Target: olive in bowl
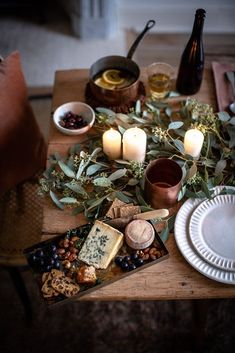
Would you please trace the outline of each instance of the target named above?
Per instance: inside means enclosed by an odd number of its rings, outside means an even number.
[[[59,131],[67,135],[80,135],[85,133],[91,128],[94,123],[95,119],[95,114],[92,108],[88,105],[82,102],[68,102],[58,107],[55,111],[53,115],[53,120],[56,127]]]

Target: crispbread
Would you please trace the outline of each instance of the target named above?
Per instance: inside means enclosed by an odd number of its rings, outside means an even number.
[[[137,214],[141,212],[141,210],[139,206],[124,206],[126,207],[121,207],[119,211],[119,217],[124,218],[122,217],[126,218],[124,217],[130,217]]]
[[[43,273],[42,277],[42,281],[43,285],[41,289],[42,291],[42,293],[45,298],[49,298],[54,296],[58,296],[59,294],[59,292],[54,289],[51,285],[51,282],[53,278],[59,278],[63,276],[64,276],[64,274],[63,272],[56,269],[52,269],[51,272],[47,272]]]
[[[66,296],[66,297],[70,297],[78,293],[80,289],[79,285],[77,284],[71,279],[68,277],[62,276],[60,277],[56,277],[52,279],[51,284],[52,288],[58,292]]]
[[[123,205],[124,205],[126,204],[117,198],[115,198],[115,199],[111,205],[107,213],[106,212],[106,216],[113,219],[114,218],[116,218],[114,214],[113,210],[115,207],[119,207]]]

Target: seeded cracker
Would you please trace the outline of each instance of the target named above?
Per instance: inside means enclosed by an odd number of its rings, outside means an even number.
[[[115,199],[111,205],[107,213],[106,214],[107,217],[112,218],[110,219],[116,218],[114,213],[113,210],[115,207],[119,207],[123,205],[125,205],[125,203],[116,198]]]
[[[73,280],[68,277],[63,276],[61,277],[53,278],[51,282],[51,286],[58,292],[66,296],[66,297],[70,297],[73,296],[78,293],[80,289],[79,285],[74,282]]]
[[[139,206],[124,206],[126,207],[121,207],[119,211],[119,217],[124,218],[133,216],[137,214],[141,213],[141,210]]]

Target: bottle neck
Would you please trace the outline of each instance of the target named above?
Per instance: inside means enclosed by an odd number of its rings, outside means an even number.
[[[195,18],[192,32],[191,37],[194,38],[201,38],[203,31],[204,19],[205,15],[205,11],[203,10],[197,10],[196,15],[195,13]]]

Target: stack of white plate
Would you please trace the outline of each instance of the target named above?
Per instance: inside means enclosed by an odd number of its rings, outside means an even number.
[[[190,198],[181,207],[177,215],[175,223],[175,238],[178,247],[185,259],[198,271],[209,278],[224,283],[231,284],[235,284],[235,195],[218,195],[224,187],[220,186],[215,188],[215,196],[210,200],[194,199]]]

